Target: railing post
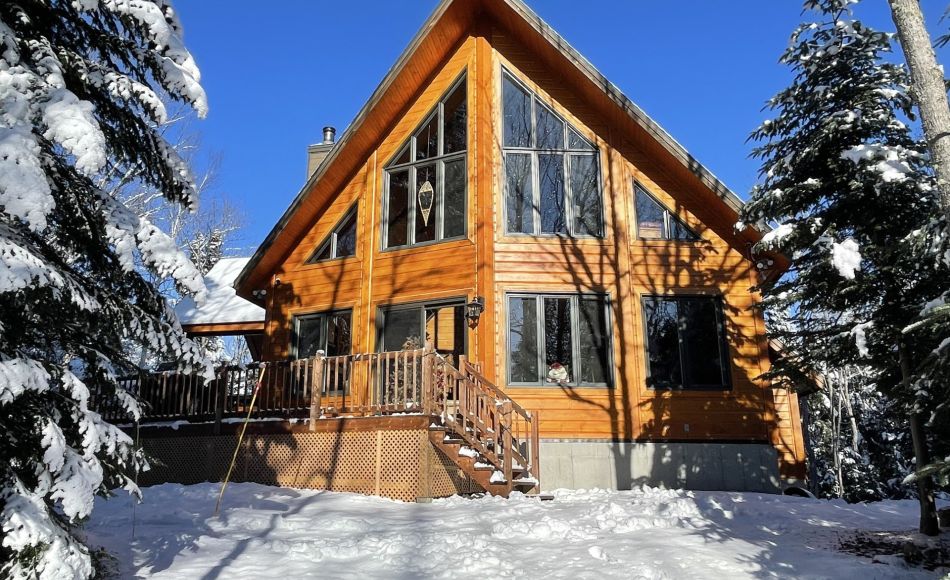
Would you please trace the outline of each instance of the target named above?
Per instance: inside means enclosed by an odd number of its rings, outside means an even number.
[[[310,393],[311,397],[309,430],[312,432],[316,430],[316,423],[320,414],[321,401],[322,395],[325,360],[322,352],[318,352],[313,358],[313,363],[311,369],[311,384]]]
[[[229,369],[225,366],[223,366],[217,376],[214,385],[215,414],[213,432],[215,435],[219,435],[221,431],[221,427],[225,405],[225,401],[228,391],[228,382]]]
[[[512,411],[512,407],[510,401],[505,401],[502,406],[502,427],[503,432],[504,470],[504,477],[510,487],[512,485],[513,457],[513,451],[511,427],[512,421],[511,417]]]
[[[434,410],[432,406],[433,402],[433,395],[435,384],[435,377],[434,350],[431,345],[427,343],[422,354],[422,382],[423,410],[425,414],[432,414]]]
[[[536,410],[531,413],[531,456],[530,473],[537,482],[536,490],[540,493],[540,456],[539,451],[540,447],[539,434],[539,411]]]

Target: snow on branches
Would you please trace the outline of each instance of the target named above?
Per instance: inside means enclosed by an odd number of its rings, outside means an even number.
[[[118,488],[138,493],[130,473],[148,467],[129,436],[96,413],[95,403],[112,400],[133,420],[141,413],[135,397],[118,386],[118,377],[137,370],[139,360],[130,358],[130,343],[147,350],[157,360],[208,376],[211,368],[200,347],[186,337],[163,296],[143,276],[142,266],[158,277],[170,279],[200,302],[205,292],[201,274],[167,234],[102,189],[118,179],[125,185],[148,187],[169,201],[193,208],[197,189],[189,166],[166,141],[158,125],[167,121],[169,101],[186,101],[201,118],[208,112],[196,61],[185,47],[177,15],[167,0],[50,0],[45,2],[0,3],[0,404],[0,576],[15,578],[87,578],[94,572],[90,554],[71,526],[91,513],[94,497]]]

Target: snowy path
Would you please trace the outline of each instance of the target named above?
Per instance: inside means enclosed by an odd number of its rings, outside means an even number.
[[[218,484],[186,486],[168,484],[145,489],[145,502],[137,507],[135,539],[131,539],[131,500],[125,496],[99,502],[86,529],[91,542],[104,546],[118,558],[122,578],[381,578],[650,578],[713,578],[721,580],[744,578],[926,578],[934,575],[835,552],[836,536],[855,530],[906,530],[915,526],[916,504],[907,501],[860,505],[745,493],[692,492],[651,489],[617,492],[559,492],[555,501],[545,502],[524,498],[445,499],[429,504],[413,504],[357,495],[237,484],[228,487],[221,518],[211,518]]]

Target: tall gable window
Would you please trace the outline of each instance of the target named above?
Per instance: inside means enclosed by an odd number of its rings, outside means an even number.
[[[603,207],[598,151],[594,146],[505,71],[503,75],[503,141],[506,199],[506,232],[517,234],[584,236],[603,237]]]
[[[354,256],[356,252],[357,222],[357,209],[355,205],[344,216],[339,223],[308,259],[306,263],[311,264],[338,258]]]
[[[607,298],[599,295],[543,295],[520,294],[508,296],[508,377],[511,384],[561,386],[565,385],[606,386],[610,384],[610,337],[607,322]]]
[[[643,315],[647,339],[648,386],[652,388],[673,389],[707,389],[724,390],[730,388],[730,375],[722,313],[721,302],[717,298],[706,296],[651,296],[643,298]]]
[[[683,223],[677,216],[667,209],[640,185],[635,183],[635,203],[638,237],[645,239],[657,239],[687,241],[699,241],[699,236]]]
[[[463,237],[466,233],[466,171],[467,117],[466,80],[464,75],[445,95],[394,157],[386,169],[386,185],[383,206],[384,217],[383,248],[404,247]]]

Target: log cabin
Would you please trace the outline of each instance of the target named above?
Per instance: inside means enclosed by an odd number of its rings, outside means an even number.
[[[323,452],[293,435],[333,433],[334,465],[311,477],[290,481],[266,441],[244,460],[244,475],[289,484],[345,489],[412,499],[468,490],[506,493],[561,488],[628,488],[639,483],[705,489],[776,491],[804,476],[804,450],[796,395],[758,378],[769,367],[769,345],[754,286],[781,267],[782,257],[752,255],[761,231],[734,229],[742,201],[520,0],[442,0],[338,141],[328,127],[323,142],[308,148],[308,177],[297,196],[232,284],[238,297],[262,308],[263,318],[235,327],[206,320],[185,327],[200,335],[235,329],[254,333],[262,361],[255,415],[277,410],[302,419],[282,430],[272,423],[258,433],[284,436],[285,456]],[[250,390],[229,386],[215,404],[216,419],[245,410]],[[398,471],[412,471],[415,483],[393,491]],[[375,465],[364,473],[351,462]],[[376,438],[346,439],[372,431]]]

